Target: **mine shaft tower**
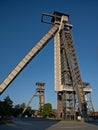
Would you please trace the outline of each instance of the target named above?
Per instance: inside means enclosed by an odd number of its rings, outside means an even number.
[[[25,112],[29,106],[32,101],[33,101],[34,97],[37,97],[35,96],[39,97],[39,112],[41,113],[43,111],[45,100],[45,95],[44,97],[45,90],[45,86],[44,88],[45,84],[44,82],[36,82],[36,91],[35,92],[25,107],[22,112],[22,116],[23,114],[24,116]]]
[[[42,112],[43,110],[44,104],[45,100],[44,102],[45,98],[44,96],[45,86],[44,88],[45,83],[43,82],[36,82],[36,92],[39,93],[39,111]]]
[[[71,30],[72,29],[72,25],[69,22],[69,15],[64,14],[56,12],[54,12],[55,17],[57,16],[58,18],[53,18],[52,21],[54,23],[59,23],[59,29],[56,33],[54,37],[54,50],[55,68],[55,90],[57,93],[57,102],[58,118],[69,119],[69,120],[74,119],[76,119],[76,116],[80,116],[86,118],[87,118],[90,111],[93,111],[92,103],[90,98],[87,99],[87,95],[91,93],[91,89],[90,84],[82,81],[79,68],[78,61],[75,48]],[[89,103],[91,105],[88,105],[88,101]]]
[[[0,93],[2,93],[10,84],[25,67],[38,53],[49,41],[51,39],[54,37],[54,60],[55,66],[54,64],[55,72],[55,90],[57,93],[57,109],[58,113],[57,116],[59,120],[59,118],[66,119],[75,119],[77,115],[78,117],[79,115],[82,117],[87,118],[89,113],[94,110],[93,109],[91,99],[92,98],[88,98],[87,100],[88,95],[91,94],[92,88],[91,90],[90,84],[82,81],[78,63],[78,61],[74,44],[72,36],[72,26],[69,22],[69,15],[57,12],[52,13],[54,14],[45,14],[47,13],[42,14],[42,22],[51,24],[53,26],[52,27],[42,38],[29,52],[18,64],[4,80],[0,85]],[[51,19],[49,22],[49,18],[47,21],[47,17],[50,17]]]

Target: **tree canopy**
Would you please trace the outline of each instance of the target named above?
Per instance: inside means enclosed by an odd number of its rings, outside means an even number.
[[[0,101],[0,116],[4,117],[7,116],[16,116],[14,117],[21,115],[23,110],[24,110],[24,109],[26,105],[25,103],[15,105],[14,107],[13,102],[12,100],[11,100],[9,96],[6,97],[6,99],[5,97],[3,101]],[[24,114],[25,115],[31,116],[32,112],[32,110],[30,106],[28,106],[27,109]]]
[[[43,108],[43,112],[42,113],[43,117],[49,117],[51,115],[52,109],[52,105],[50,103],[46,103]]]
[[[3,116],[10,116],[12,112],[13,105],[13,101],[11,100],[9,96],[7,96],[2,103],[1,101],[0,104],[0,115]]]

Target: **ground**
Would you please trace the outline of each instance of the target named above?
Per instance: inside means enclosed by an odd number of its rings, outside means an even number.
[[[0,124],[0,130],[98,130],[98,122],[91,122],[87,123],[72,121],[57,121],[51,120],[41,119],[35,118],[37,119],[29,118],[15,118],[14,117],[13,122],[5,124]]]

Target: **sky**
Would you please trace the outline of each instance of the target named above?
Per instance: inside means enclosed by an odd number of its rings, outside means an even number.
[[[94,109],[98,112],[98,1],[96,0],[40,0],[42,1],[36,0],[0,0],[0,81],[1,83],[4,79],[12,70],[19,62],[30,50],[47,32],[52,26],[49,24],[42,23],[41,20],[42,13],[47,13],[51,14],[55,11],[61,12],[70,15],[70,22],[73,26],[72,31],[73,38],[77,54],[82,80],[86,82],[90,82],[93,90],[92,93],[92,98]],[[39,53],[28,65],[17,77],[9,86],[0,96],[0,100],[3,100],[7,95],[14,101],[14,105],[19,104],[23,102],[27,103],[35,92],[36,86],[36,82],[45,82],[45,103],[51,103],[53,108],[57,108],[57,95],[54,91],[54,43],[53,38],[43,50],[42,49]],[[33,109],[39,109],[38,99],[36,96],[33,101],[30,105]]]

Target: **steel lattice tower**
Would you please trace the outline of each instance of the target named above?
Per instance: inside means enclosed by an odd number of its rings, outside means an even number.
[[[54,36],[54,56],[55,80],[55,90],[57,93],[57,104],[58,118],[67,119],[76,119],[76,116],[80,116],[86,119],[90,113],[94,111],[93,108],[90,93],[91,95],[92,90],[89,83],[83,82],[81,76],[79,68],[77,56],[76,52],[72,35],[72,26],[69,22],[69,15],[57,12],[52,13],[54,14],[45,14],[47,13],[42,14],[42,22],[48,23],[53,25],[52,26],[51,28],[39,41],[28,53],[16,66],[0,84],[0,93],[1,95],[4,91],[19,74],[29,63],[44,47]],[[40,106],[43,106],[44,99],[43,96],[44,92],[42,88],[42,91],[39,91],[42,96],[40,97],[41,101],[40,102]],[[51,17],[51,21],[44,20],[44,16],[49,17]]]
[[[69,119],[75,119],[77,118],[75,117],[80,115],[87,119],[88,116],[88,104],[85,97],[87,94],[91,92],[91,88],[89,87],[88,89],[87,87],[89,84],[82,81],[79,68],[78,61],[77,57],[73,40],[72,35],[72,30],[71,32],[72,26],[73,25],[69,24],[69,15],[63,14],[56,12],[53,14],[62,18],[60,19],[53,19],[54,22],[59,23],[60,23],[60,27],[54,38],[55,42],[54,48],[55,48],[55,87],[55,91],[57,91],[57,98],[58,105],[57,103],[58,113],[58,118]],[[87,91],[84,89],[87,88]]]

